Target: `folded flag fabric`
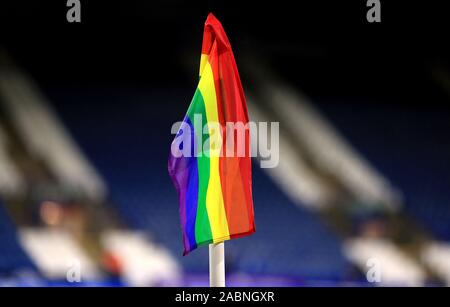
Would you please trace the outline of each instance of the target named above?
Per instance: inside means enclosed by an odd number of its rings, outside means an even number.
[[[246,103],[234,56],[227,36],[221,24],[213,15],[209,14],[205,23],[200,64],[200,76],[199,83],[185,117],[172,144],[168,164],[169,173],[178,193],[184,249],[184,256],[199,246],[210,243],[218,243],[227,240],[252,234],[255,230],[252,194],[251,161],[250,152],[250,133],[248,129],[238,131],[227,129],[230,122],[234,127],[245,126],[249,121]]]

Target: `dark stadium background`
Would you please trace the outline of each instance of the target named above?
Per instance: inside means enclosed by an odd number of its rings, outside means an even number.
[[[301,205],[297,207],[281,188],[254,163],[254,197],[257,233],[253,236],[227,243],[227,269],[236,285],[366,285],[365,272],[343,255],[344,241],[367,223],[381,223],[381,236],[390,237],[415,257],[423,238],[447,243],[450,238],[450,192],[448,188],[450,183],[450,70],[448,40],[449,23],[443,6],[433,2],[381,1],[381,23],[368,23],[366,1],[101,1],[81,1],[81,24],[66,22],[66,1],[5,1],[0,4],[0,48],[13,62],[30,76],[42,91],[76,142],[106,182],[109,192],[102,210],[115,221],[114,227],[142,230],[154,242],[166,247],[181,268],[183,278],[173,284],[207,284],[207,247],[183,258],[176,194],[167,172],[166,161],[172,138],[169,127],[184,116],[196,86],[203,27],[207,14],[212,11],[222,23],[230,39],[246,92],[262,91],[261,74],[255,77],[254,66],[262,65],[286,84],[301,91],[363,157],[400,190],[403,197],[400,213],[394,215],[377,211],[345,213],[344,226],[340,223],[340,214],[333,211],[318,214]],[[9,246],[14,240],[14,230],[25,223],[6,211],[0,215],[13,224],[0,239],[0,274],[7,282],[29,283],[16,273],[23,266],[30,267],[38,286],[65,282],[46,278],[28,258],[22,262],[7,260],[17,257]],[[441,285],[447,282],[439,270],[428,273],[423,284]],[[34,226],[44,227],[38,220],[35,205],[30,203],[28,211]],[[100,280],[101,286],[125,282],[110,272],[112,277]],[[1,118],[8,117],[8,112],[0,108]],[[277,101],[272,101],[272,108],[277,108]],[[284,205],[279,212],[274,205]]]

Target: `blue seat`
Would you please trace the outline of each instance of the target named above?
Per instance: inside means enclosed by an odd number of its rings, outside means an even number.
[[[20,245],[17,238],[16,230],[7,213],[2,203],[0,201],[0,275],[6,276],[23,271],[36,271],[35,267]]]

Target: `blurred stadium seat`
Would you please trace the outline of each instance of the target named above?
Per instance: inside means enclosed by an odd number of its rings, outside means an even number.
[[[12,223],[0,199],[0,277],[7,277],[10,275],[14,276],[14,275],[24,271],[36,272],[36,268],[19,243],[17,232],[15,227]]]

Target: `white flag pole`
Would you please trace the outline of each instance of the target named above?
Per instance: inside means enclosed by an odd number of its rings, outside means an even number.
[[[224,246],[224,242],[216,244],[209,244],[209,260],[210,282],[210,287],[225,287],[225,265]]]

